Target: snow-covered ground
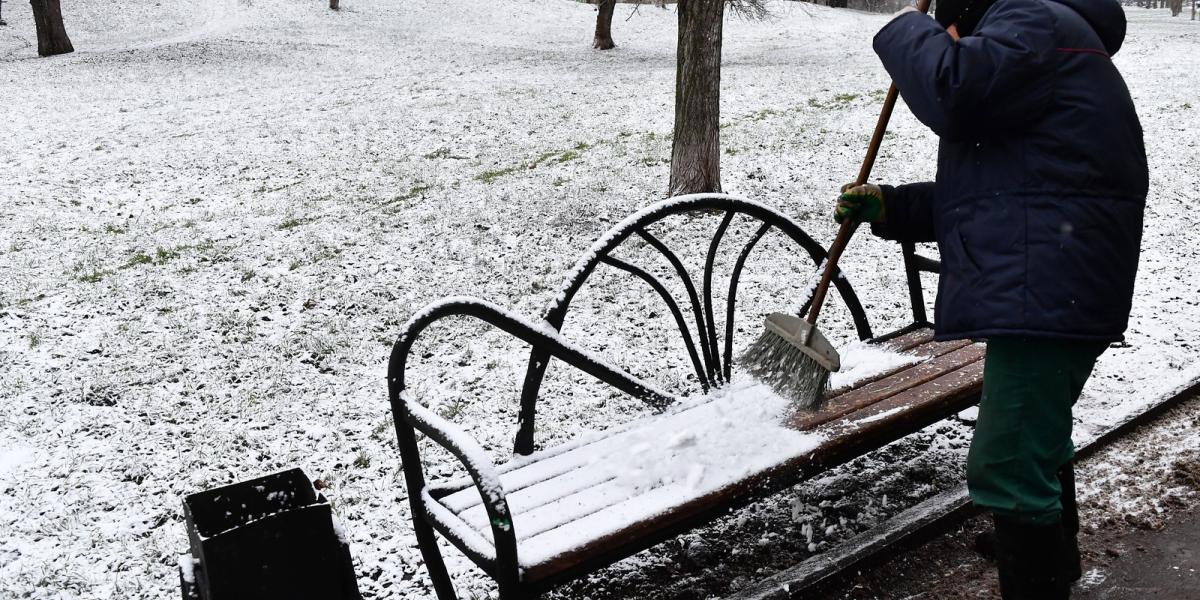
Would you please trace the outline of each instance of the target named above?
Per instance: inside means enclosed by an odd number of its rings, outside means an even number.
[[[378,598],[432,597],[413,539],[385,393],[384,361],[402,323],[425,303],[448,294],[476,295],[532,316],[555,294],[561,275],[605,228],[662,195],[666,185],[674,71],[674,12],[619,5],[612,53],[590,49],[593,8],[565,0],[346,0],[335,14],[320,1],[262,0],[113,4],[81,0],[63,5],[76,54],[36,59],[31,17],[21,4],[7,4],[0,34],[0,219],[0,598],[164,598],[177,593],[176,557],[186,546],[179,503],[184,494],[294,465],[323,480],[351,539],[365,595]],[[778,2],[771,22],[728,22],[723,77],[723,173],[726,190],[785,209],[823,244],[831,240],[830,197],[855,172],[888,81],[869,50],[870,36],[887,17]],[[1117,59],[1141,111],[1153,173],[1143,258],[1128,344],[1105,354],[1078,410],[1081,438],[1200,372],[1200,242],[1196,241],[1200,114],[1194,56],[1200,25],[1158,10],[1130,9],[1129,40]],[[747,546],[805,553],[959,480],[964,428],[949,422],[921,434],[907,451],[891,449],[687,539],[695,562],[738,564],[745,531],[771,531]],[[416,354],[413,390],[502,459],[513,432],[523,347],[467,322],[432,329]],[[565,333],[609,359],[674,389],[686,385],[687,364],[649,290],[605,274],[579,298]],[[637,403],[553,368],[539,416],[538,441],[550,445],[645,413]],[[896,246],[863,235],[852,243],[843,265],[880,333],[905,323],[907,298]],[[750,263],[741,292],[745,316],[792,303],[812,274],[775,238]],[[935,139],[901,108],[875,171],[880,182],[912,181],[932,176]],[[615,596],[610,584],[659,560],[653,551],[591,579],[574,596]],[[818,495],[857,486],[865,501],[835,518]],[[711,231],[713,220],[694,219],[660,235],[678,247]],[[450,561],[462,592],[487,594],[488,581],[462,560]],[[847,484],[863,469],[908,491],[904,497],[873,497],[878,484]],[[852,336],[845,312],[834,305],[822,329],[840,345]],[[451,457],[430,451],[432,472],[453,475]],[[701,545],[735,548],[703,559]]]

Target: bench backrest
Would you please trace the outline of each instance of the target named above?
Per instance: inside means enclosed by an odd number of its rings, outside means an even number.
[[[614,226],[602,236],[583,254],[543,313],[543,320],[556,330],[561,330],[573,300],[599,265],[604,264],[630,274],[645,283],[657,293],[673,316],[700,386],[706,390],[731,379],[734,313],[740,275],[748,257],[766,233],[774,228],[801,248],[816,265],[822,264],[827,254],[825,249],[808,235],[792,218],[764,204],[723,194],[698,194],[671,198],[649,206]],[[672,216],[685,213],[700,213],[721,219],[709,243],[699,286],[692,278],[675,252],[649,231],[649,227]],[[531,351],[522,388],[519,428],[513,449],[521,455],[534,451],[533,434],[537,400],[550,358],[545,350],[535,347]],[[664,257],[681,281],[687,297],[683,309],[657,276],[612,255],[622,244],[631,239],[640,239]],[[747,218],[758,224],[756,231],[741,248],[729,277],[724,307],[713,306],[714,266],[723,240],[735,217]],[[849,311],[860,339],[870,339],[872,334],[867,316],[849,281],[839,271],[833,280],[835,288]],[[924,310],[920,295],[920,281],[917,275],[914,307]],[[723,333],[717,330],[715,310],[723,310]],[[914,288],[914,271],[909,274],[910,294]],[[906,253],[906,267],[911,261]]]

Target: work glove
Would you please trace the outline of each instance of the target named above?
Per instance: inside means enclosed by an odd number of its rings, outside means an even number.
[[[842,193],[838,200],[837,206],[834,213],[834,220],[840,224],[847,219],[851,219],[855,221],[882,222],[885,216],[885,211],[882,188],[873,184],[856,185],[850,182],[841,188]]]

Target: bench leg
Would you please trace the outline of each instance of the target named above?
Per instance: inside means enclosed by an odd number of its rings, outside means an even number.
[[[542,594],[532,592],[524,586],[518,585],[501,585],[499,591],[499,600],[534,600]]]
[[[458,600],[438,544],[436,533],[426,519],[420,496],[425,484],[415,433],[411,426],[397,422],[397,435],[409,500],[414,532],[428,572],[439,600]]]
[[[414,531],[428,572],[433,584],[438,600],[457,600],[457,596],[439,547],[438,547],[436,534],[430,525],[418,516],[416,511],[421,509],[415,505],[411,508],[414,512]]]

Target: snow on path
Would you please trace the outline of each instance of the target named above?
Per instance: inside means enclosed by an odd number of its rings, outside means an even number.
[[[185,494],[297,464],[325,482],[352,543],[365,592],[376,598],[432,598],[412,536],[385,396],[384,363],[399,326],[419,307],[443,295],[471,294],[534,316],[559,288],[560,276],[606,227],[661,196],[667,177],[674,63],[674,13],[649,7],[615,18],[616,52],[590,50],[593,8],[565,1],[349,0],[334,14],[317,2],[278,0],[209,4],[171,0],[113,10],[110,3],[81,0],[63,8],[78,54],[32,59],[32,24],[18,5],[7,6],[0,36],[0,94],[7,110],[0,142],[0,422],[0,447],[35,451],[0,484],[0,590],[31,598],[162,598],[177,593],[176,556],[186,547],[179,507]],[[770,23],[728,22],[725,52],[722,168],[727,191],[788,210],[819,241],[833,238],[828,199],[855,172],[888,81],[869,51],[870,35],[886,18],[785,3]],[[1130,38],[1118,59],[1141,111],[1152,165],[1152,195],[1129,345],[1106,353],[1078,409],[1083,431],[1126,412],[1190,375],[1200,337],[1197,229],[1196,79],[1190,75],[1197,24],[1131,9]],[[499,459],[510,442],[525,349],[492,331],[453,324],[439,327],[418,347],[411,381],[432,410],[462,425]],[[577,299],[563,334],[636,374],[651,374],[665,388],[687,389],[689,368],[658,301],[624,279],[600,275]],[[552,366],[539,413],[538,441],[552,445],[644,414],[644,407]],[[907,298],[897,248],[865,235],[854,240],[843,265],[880,333],[904,324]],[[739,292],[741,340],[756,335],[754,318],[797,297],[816,266],[796,261],[779,240],[766,239],[749,263]],[[880,182],[914,181],[933,173],[933,138],[906,111],[899,110],[876,168]],[[823,315],[822,331],[844,345],[853,327],[836,301]],[[699,220],[683,220],[661,236],[674,246],[712,231]],[[464,592],[488,590],[485,577],[452,557],[454,574]],[[426,457],[438,478],[456,474],[450,457],[431,450]]]

